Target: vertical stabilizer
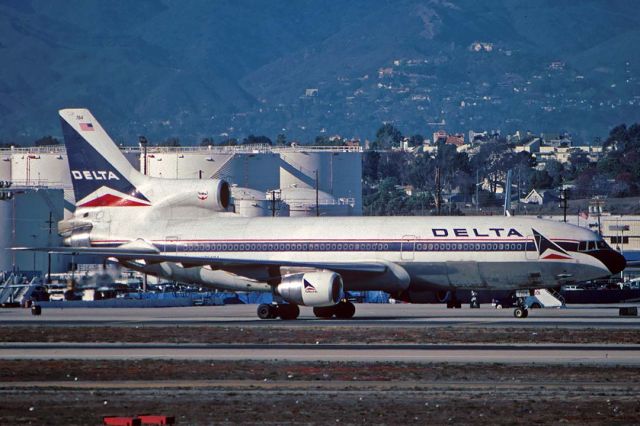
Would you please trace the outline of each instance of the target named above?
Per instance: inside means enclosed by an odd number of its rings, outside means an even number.
[[[134,207],[149,206],[150,202],[137,188],[148,179],[131,165],[99,123],[87,109],[65,109],[59,111],[66,148],[73,187],[77,207]]]

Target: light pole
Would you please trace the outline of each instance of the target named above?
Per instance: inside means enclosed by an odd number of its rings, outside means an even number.
[[[147,148],[148,142],[145,136],[139,136],[139,144],[142,151],[143,157],[143,174],[147,176]]]

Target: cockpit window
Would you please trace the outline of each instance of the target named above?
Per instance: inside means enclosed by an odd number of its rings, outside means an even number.
[[[601,249],[607,249],[610,247],[603,240],[600,240],[596,241],[582,241],[579,243],[578,250],[581,251],[589,251]]]

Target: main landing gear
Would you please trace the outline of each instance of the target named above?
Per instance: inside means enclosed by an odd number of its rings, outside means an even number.
[[[272,304],[260,304],[257,309],[257,314],[260,319],[275,319],[279,317],[283,320],[296,320],[301,312],[297,304],[278,304],[274,303]],[[328,319],[334,317],[341,319],[349,319],[353,317],[356,309],[354,303],[344,300],[334,306],[326,307],[313,307],[315,317]]]
[[[339,319],[349,319],[353,317],[355,313],[355,306],[351,301],[343,300],[334,306],[326,307],[314,307],[313,310],[315,316],[319,318],[329,319],[334,316]]]
[[[298,318],[300,311],[298,305],[294,304],[260,304],[257,309],[257,314],[260,319],[274,319],[279,317],[283,320],[294,320]]]

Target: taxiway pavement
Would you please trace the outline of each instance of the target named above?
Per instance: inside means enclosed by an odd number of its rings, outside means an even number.
[[[494,363],[577,364],[640,365],[640,345],[534,344],[430,344],[396,344],[392,345],[376,344],[309,345],[293,344],[158,344],[102,343],[0,343],[0,359],[21,360],[57,360],[62,359],[85,360],[138,360],[145,359],[200,360],[317,361],[404,362]]]
[[[301,315],[297,321],[261,320],[256,317],[256,305],[240,305],[158,308],[44,308],[41,316],[33,316],[28,309],[0,309],[0,325],[72,326],[76,325],[135,326],[140,324],[161,326],[170,325],[236,325],[256,327],[279,325],[308,327],[316,325],[327,326],[377,327],[444,326],[514,327],[541,328],[549,327],[622,328],[640,329],[640,317],[620,317],[616,307],[604,307],[596,305],[583,306],[577,305],[561,309],[541,309],[531,310],[528,319],[514,319],[512,309],[494,309],[487,305],[479,309],[471,309],[465,306],[461,309],[447,309],[441,305],[387,304],[356,304],[356,316],[350,320],[323,320],[315,317],[310,308],[301,307]]]

